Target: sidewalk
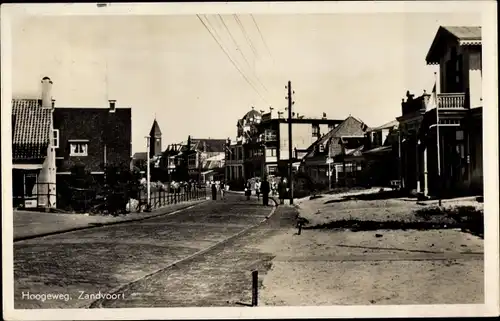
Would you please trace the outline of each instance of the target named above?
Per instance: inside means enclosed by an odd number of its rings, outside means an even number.
[[[90,215],[86,214],[59,214],[42,212],[24,211],[14,210],[13,215],[13,223],[14,241],[18,241],[48,235],[101,226],[141,220],[174,212],[205,202],[207,200],[198,200],[194,201],[190,201],[177,204],[171,204],[151,212],[131,213],[126,215],[118,216]]]

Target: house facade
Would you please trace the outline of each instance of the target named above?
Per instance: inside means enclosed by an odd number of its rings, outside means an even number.
[[[481,27],[439,27],[426,58],[427,64],[439,66],[439,82],[431,94],[425,93],[416,99],[408,93],[407,100],[402,102],[402,114],[399,118],[402,140],[403,185],[407,190],[414,190],[425,195],[482,193],[483,174],[482,169],[482,104]]]
[[[342,185],[349,184],[348,180],[355,180],[356,173],[360,171],[362,167],[362,162],[361,151],[365,142],[365,134],[368,128],[362,121],[350,116],[336,126],[332,128],[308,147],[300,165],[300,171],[306,174],[314,184],[327,186],[331,183],[333,185]]]
[[[369,129],[366,134],[366,141],[362,153],[364,164],[362,171],[365,182],[372,186],[390,186],[393,181],[400,182],[401,174],[401,159],[399,151],[400,146],[399,123],[396,119],[392,121],[377,127]]]
[[[55,150],[57,142],[53,128],[53,116],[54,108],[51,93],[52,82],[49,77],[44,77],[41,82],[42,86],[41,99],[12,99],[12,161],[13,201],[15,207],[36,207],[53,208],[57,207],[56,190],[56,173]]]
[[[294,114],[291,119],[292,129],[292,155],[289,155],[288,118],[284,116],[282,112],[276,112],[271,107],[269,112],[265,113],[252,110],[243,117],[239,122],[237,143],[230,146],[231,150],[227,157],[230,168],[225,171],[229,180],[238,179],[246,180],[266,175],[279,176],[288,176],[289,160],[291,156],[294,170],[298,170],[302,159],[307,153],[307,149],[312,143],[342,122],[338,120],[327,119],[325,114],[323,118],[306,118]],[[245,130],[241,131],[242,126]]]

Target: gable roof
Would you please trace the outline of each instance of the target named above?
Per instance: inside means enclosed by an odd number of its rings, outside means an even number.
[[[162,134],[158,123],[156,119],[155,118],[149,135],[152,137],[155,136],[161,136]]]
[[[446,47],[447,40],[452,40],[458,42],[460,46],[478,45],[482,45],[481,26],[440,26],[436,34],[426,57],[427,64],[439,64],[440,58],[443,54]]]
[[[210,153],[213,152],[225,152],[226,139],[191,139],[192,149],[193,150],[205,151]]]
[[[369,132],[384,129],[388,129],[396,127],[396,129],[399,125],[399,122],[396,120],[394,120],[374,128],[370,128]]]
[[[40,159],[46,156],[47,148],[49,144],[51,132],[51,110],[46,108],[42,108],[39,99],[12,99],[12,121],[13,129],[12,146],[13,160],[19,160]]]
[[[343,136],[363,136],[365,132],[368,128],[363,129],[364,126],[366,126],[362,121],[352,116],[350,116],[344,120],[344,121],[334,128],[329,132],[320,138],[310,146],[306,149],[307,153],[304,157],[305,158],[314,156],[316,150],[316,146],[323,144],[331,145],[330,144],[333,138],[340,138]]]

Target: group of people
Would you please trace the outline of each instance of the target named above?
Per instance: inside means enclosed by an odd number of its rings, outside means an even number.
[[[269,201],[269,193],[273,196],[278,192],[280,204],[284,204],[284,201],[287,196],[288,190],[289,190],[288,185],[286,178],[282,177],[278,184],[274,181],[270,183],[265,176],[261,182],[259,178],[256,179],[254,187],[255,193],[258,199],[260,200],[260,195],[262,194],[263,205],[267,206]],[[248,201],[252,193],[252,185],[250,179],[245,186],[245,194]]]
[[[217,182],[211,181],[211,188],[212,196],[212,200],[217,200],[217,192],[219,191],[221,198],[222,199],[226,198],[224,197],[226,189],[226,185],[224,181],[223,180],[219,182]]]

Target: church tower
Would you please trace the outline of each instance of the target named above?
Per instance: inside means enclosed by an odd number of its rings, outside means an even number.
[[[159,126],[155,118],[149,135],[150,137],[150,153],[151,157],[162,154],[162,134]]]

